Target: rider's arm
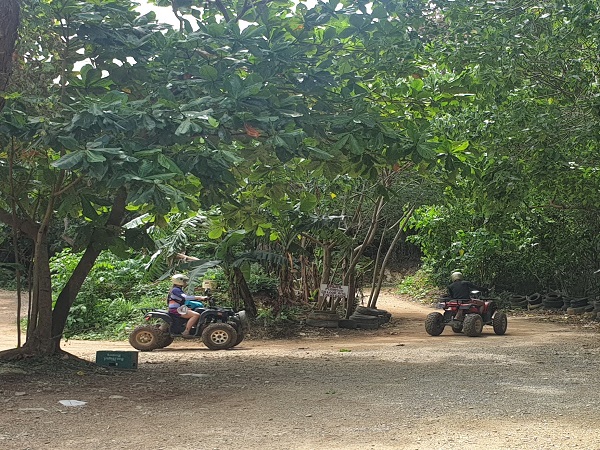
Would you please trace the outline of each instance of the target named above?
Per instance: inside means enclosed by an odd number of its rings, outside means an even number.
[[[182,294],[184,300],[187,301],[200,301],[205,300],[209,297],[203,296],[198,296],[194,295]]]

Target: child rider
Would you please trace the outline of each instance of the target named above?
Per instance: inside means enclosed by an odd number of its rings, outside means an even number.
[[[169,314],[187,319],[186,327],[182,334],[182,337],[187,338],[191,338],[190,331],[197,323],[200,317],[199,313],[188,308],[179,308],[185,305],[186,301],[205,300],[205,297],[185,294],[183,290],[187,285],[189,281],[188,277],[182,274],[176,274],[171,277],[173,285],[168,295],[168,302]]]

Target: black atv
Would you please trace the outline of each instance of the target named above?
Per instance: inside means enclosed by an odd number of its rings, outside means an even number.
[[[197,326],[192,328],[190,334],[185,338],[201,339],[205,346],[212,350],[220,350],[227,349],[237,346],[243,341],[245,334],[248,330],[248,321],[244,310],[237,312],[231,308],[227,308],[214,306],[213,299],[209,297],[208,306],[191,307],[195,311],[201,314]],[[151,351],[169,346],[176,337],[181,337],[188,319],[170,315],[166,309],[151,309],[146,311],[144,318],[149,323],[135,328],[129,336],[129,343],[136,349],[142,351]]]

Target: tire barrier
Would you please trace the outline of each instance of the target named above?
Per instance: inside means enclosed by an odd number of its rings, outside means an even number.
[[[527,300],[529,305],[535,305],[542,304],[543,296],[539,293],[535,293],[527,297]]]
[[[566,305],[561,293],[552,293],[547,294],[543,297],[542,302],[544,309],[551,310],[558,310],[569,307],[569,303],[567,301]]]
[[[563,311],[568,315],[585,315],[584,318],[590,318],[593,320],[600,320],[600,299],[596,299],[592,300],[587,297],[567,297],[558,292],[550,292],[546,294],[541,294],[537,292],[530,295],[513,295],[507,299],[513,309],[526,309],[530,311],[536,310],[543,311]]]
[[[305,324],[313,327],[330,328],[365,329],[377,329],[382,325],[389,322],[392,316],[388,311],[382,309],[370,308],[358,306],[353,314],[347,319],[340,319],[336,312],[328,311],[312,311],[307,317]]]
[[[308,316],[306,320],[306,324],[313,327],[328,328],[337,328],[339,325],[339,317],[336,312],[328,311],[312,311]]]
[[[517,309],[524,309],[528,307],[528,300],[527,296],[517,295],[515,295],[509,298],[509,302],[512,308]]]

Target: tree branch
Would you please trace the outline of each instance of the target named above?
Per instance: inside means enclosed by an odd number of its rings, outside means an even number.
[[[39,229],[39,225],[34,221],[29,219],[25,219],[20,217],[13,217],[12,213],[3,209],[0,209],[0,221],[8,225],[21,232],[30,238],[34,240],[36,236]]]

